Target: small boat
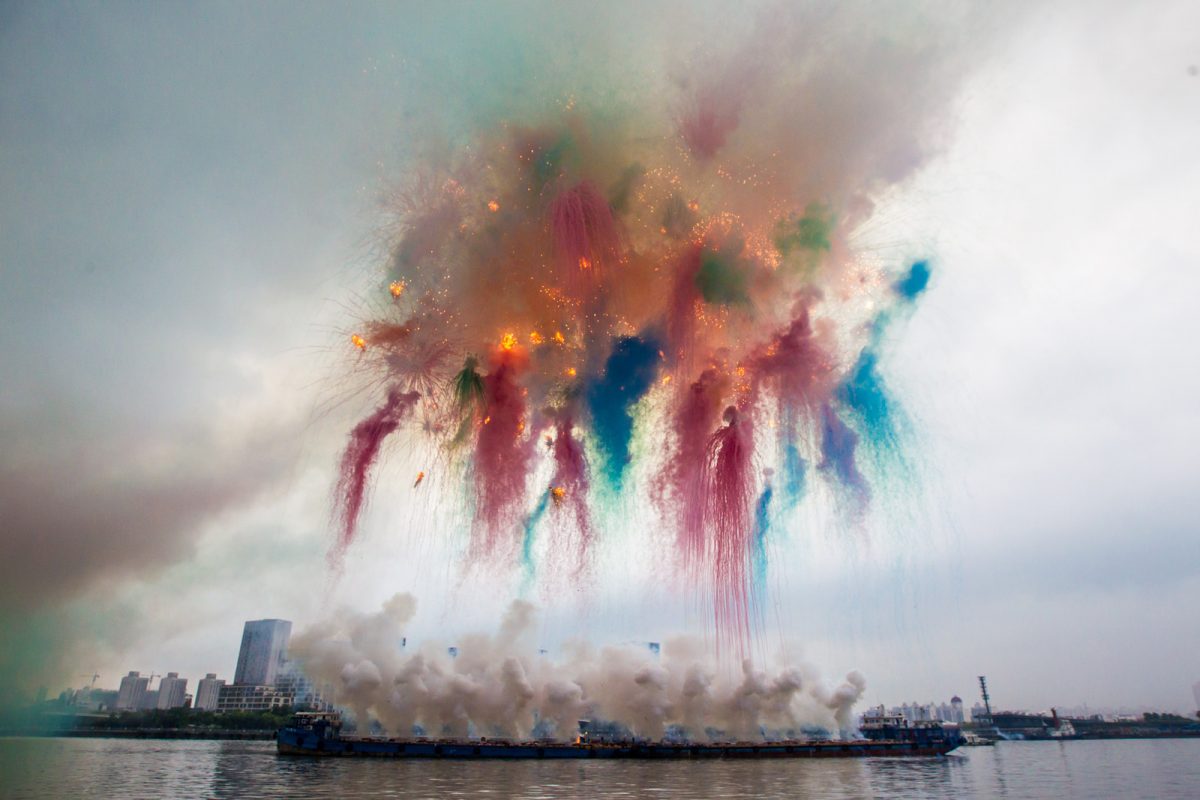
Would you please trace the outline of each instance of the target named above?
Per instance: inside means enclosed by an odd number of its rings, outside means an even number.
[[[332,712],[306,712],[296,714],[291,723],[277,732],[277,753],[291,756],[353,756],[448,759],[583,759],[606,758],[647,759],[788,758],[869,757],[886,756],[941,756],[958,747],[963,741],[957,730],[935,725],[888,728],[875,727],[861,731],[864,738],[840,740],[797,740],[684,743],[634,739],[596,741],[581,733],[573,743],[546,740],[518,741],[490,739],[448,739],[342,736],[340,715]]]
[[[994,746],[996,740],[982,736],[972,731],[965,731],[961,734],[963,739],[962,746]]]

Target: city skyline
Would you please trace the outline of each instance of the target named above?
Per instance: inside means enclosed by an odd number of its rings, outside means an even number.
[[[869,692],[858,705],[860,714],[882,704],[891,713],[899,713],[910,721],[928,719],[950,722],[969,721],[983,714],[984,707],[980,699],[971,694],[966,701],[956,692],[947,700],[916,700],[911,698],[897,703],[871,696]],[[995,711],[1045,714],[1056,708],[1061,716],[1119,715],[1148,712],[1180,713],[1184,716],[1200,715],[1200,680],[1192,684],[1193,706],[1133,706],[1100,702],[1073,704],[1060,703],[1038,708],[1015,705],[993,704]],[[249,663],[254,657],[251,651],[258,650],[278,655],[286,653],[291,627],[291,621],[277,619],[245,620],[236,663]],[[135,710],[144,707],[142,698],[149,692],[161,692],[161,679],[178,678],[179,672],[149,673],[160,676],[159,689],[151,689],[152,678],[131,670],[122,680],[118,692],[116,709],[120,710],[129,703],[134,704],[124,710]],[[226,681],[217,673],[208,672],[192,683],[197,687],[195,695],[187,694],[191,707],[199,710],[217,710],[217,695],[222,687],[238,684],[235,667],[235,680]],[[137,675],[136,681],[130,683],[131,691],[135,682],[142,687],[131,700],[125,699],[125,685]],[[199,704],[206,683],[214,687],[211,703]],[[274,685],[284,673],[280,670],[261,683],[248,685]],[[624,643],[633,646],[647,646],[657,657],[659,644],[655,642],[643,643]],[[182,689],[175,705],[162,705],[162,699],[155,704],[158,708],[183,706]],[[404,635],[397,643],[397,652],[409,648],[408,637]],[[114,690],[92,685],[91,689],[98,692],[110,692]],[[458,646],[449,646],[450,655],[457,657],[459,650]],[[273,634],[277,631],[286,631],[280,643]],[[82,692],[90,687],[66,686],[67,690],[76,689]],[[538,655],[548,655],[549,651],[537,647]],[[185,688],[189,677],[179,680]],[[421,642],[413,642],[413,647],[419,647]],[[288,664],[285,658],[280,665]],[[266,677],[265,672],[257,677]]]

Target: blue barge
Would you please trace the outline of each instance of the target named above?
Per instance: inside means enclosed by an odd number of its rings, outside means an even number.
[[[280,755],[448,759],[668,759],[885,757],[942,756],[960,745],[963,741],[957,730],[933,726],[880,728],[862,731],[867,738],[844,740],[794,740],[751,742],[678,743],[639,741],[593,741],[581,736],[574,743],[475,739],[454,739],[343,737],[340,733],[340,722],[334,714],[301,713],[277,733],[277,750]]]

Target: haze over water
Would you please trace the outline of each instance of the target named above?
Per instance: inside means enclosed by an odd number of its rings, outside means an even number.
[[[5,797],[20,800],[59,798],[267,798],[309,796],[357,800],[361,798],[561,798],[565,797],[634,798],[665,796],[684,798],[962,798],[1192,798],[1200,781],[1200,739],[1081,742],[1007,742],[939,759],[900,759],[679,762],[481,762],[276,758],[272,742],[85,739],[0,739],[0,773],[6,776]]]

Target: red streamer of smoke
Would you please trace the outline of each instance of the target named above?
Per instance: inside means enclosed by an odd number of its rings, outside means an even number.
[[[555,249],[568,286],[586,286],[600,279],[602,270],[620,259],[621,241],[616,222],[608,202],[593,183],[585,180],[559,193],[550,204],[549,217]]]
[[[815,417],[815,410],[829,393],[834,373],[833,359],[815,337],[810,317],[810,298],[801,305],[796,317],[789,326],[752,354],[749,363],[754,379],[754,389],[756,398],[765,384],[769,384],[778,407],[780,423],[786,441],[794,441],[798,419]]]
[[[693,373],[695,353],[696,323],[696,306],[700,299],[696,278],[701,266],[702,246],[694,245],[688,248],[676,264],[669,303],[666,310],[667,348],[670,358],[669,362],[679,374],[690,377]]]
[[[575,573],[580,574],[585,570],[594,535],[588,504],[589,479],[585,453],[581,443],[573,434],[574,420],[570,413],[564,412],[559,416],[553,448],[555,471],[551,481],[552,491],[562,490],[561,499],[554,500],[558,508],[571,514],[577,536],[575,547],[576,558]]]
[[[526,433],[527,426],[525,392],[519,382],[519,375],[526,365],[526,358],[519,349],[501,349],[493,353],[489,373],[485,378],[484,414],[477,438],[475,456],[476,509],[472,553],[485,560],[501,552],[505,532],[515,535],[517,530],[514,524],[523,506],[531,452],[530,438]],[[514,537],[508,546],[517,543]]]
[[[678,552],[685,575],[692,579],[699,578],[700,567],[705,563],[707,544],[706,510],[708,505],[708,488],[705,474],[709,463],[709,441],[719,422],[722,402],[728,386],[726,379],[715,369],[707,369],[687,390],[673,419],[674,440],[659,483],[664,488],[663,511],[675,521]]]
[[[335,514],[339,528],[339,537],[331,556],[339,559],[355,537],[358,521],[364,506],[366,485],[372,468],[376,461],[383,441],[397,429],[419,400],[420,395],[415,392],[402,392],[398,386],[389,390],[385,403],[371,415],[357,424],[350,434],[349,442],[340,462],[338,482],[335,489]]]
[[[706,161],[714,157],[725,145],[729,137],[738,126],[743,99],[740,89],[711,85],[707,85],[698,89],[679,123],[679,132],[687,146],[698,159]]]
[[[718,636],[729,636],[737,641],[739,650],[744,649],[749,639],[750,625],[749,559],[752,540],[752,506],[754,497],[753,438],[750,420],[733,406],[729,406],[724,413],[725,426],[714,433],[708,443],[708,456],[711,467],[707,483],[712,538],[713,588],[715,619]]]

